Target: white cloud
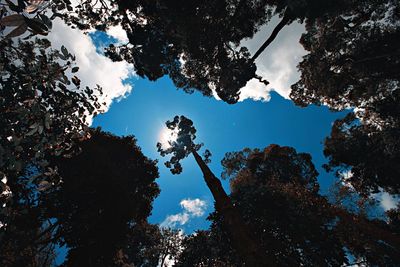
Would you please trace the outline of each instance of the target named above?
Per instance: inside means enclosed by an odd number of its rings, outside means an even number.
[[[301,35],[305,30],[303,25],[295,22],[290,25],[283,28],[276,38],[256,60],[257,70],[257,74],[271,83],[267,86],[255,79],[249,81],[241,91],[240,102],[249,98],[255,100],[270,101],[270,91],[275,91],[285,98],[289,98],[290,90],[290,86],[298,80],[299,74],[297,70],[297,66],[303,56],[306,52],[299,42]],[[260,31],[251,39],[241,43],[248,48],[253,55],[255,52],[269,36],[273,29],[279,22],[280,18],[274,17],[271,22],[261,28]]]
[[[160,225],[162,227],[171,227],[173,228],[178,226],[178,225],[182,226],[186,224],[191,218],[200,217],[204,215],[206,209],[207,209],[207,202],[198,198],[194,199],[187,198],[189,199],[185,199],[181,200],[180,205],[183,211],[179,213],[171,215],[168,215],[165,219]]]
[[[386,211],[392,209],[396,208],[397,204],[399,201],[399,199],[391,195],[386,192],[382,192],[379,197],[381,207]]]
[[[107,34],[115,38],[121,43],[126,43],[129,41],[126,33],[120,25],[116,25],[118,26],[114,26],[110,27],[107,31]]]
[[[166,218],[161,224],[162,227],[176,227],[178,223],[179,224],[182,225],[186,224],[189,220],[189,214],[184,212],[185,213],[180,213],[172,215],[167,216]]]
[[[76,55],[76,62],[79,67],[79,71],[77,75],[81,80],[81,88],[88,86],[92,88],[98,83],[103,89],[103,97],[102,101],[106,102],[107,110],[113,101],[124,97],[131,92],[132,86],[128,84],[124,84],[122,81],[134,75],[133,68],[125,62],[113,62],[108,58],[96,52],[96,48],[89,36],[76,29],[72,29],[59,20],[55,20],[53,23],[53,28],[48,36],[54,48],[59,49],[63,45],[68,49],[70,53]],[[111,32],[117,39],[122,38],[118,29],[112,29]]]
[[[205,210],[207,206],[205,201],[204,201],[197,198],[195,199],[185,199],[180,202],[181,207],[185,210],[192,215],[196,217],[200,217],[204,215]]]

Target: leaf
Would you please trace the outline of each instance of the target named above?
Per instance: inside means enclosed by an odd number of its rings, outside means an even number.
[[[33,13],[38,9],[38,5],[30,4],[32,5],[27,6],[25,9],[25,11],[29,13]]]
[[[52,28],[52,22],[46,15],[40,14],[39,15],[39,16],[45,25],[50,29]]]
[[[48,113],[45,114],[44,124],[46,129],[50,129],[50,122],[51,124],[50,114]]]
[[[76,73],[79,69],[79,67],[73,67],[71,71],[73,72],[71,73]]]
[[[28,28],[26,24],[25,23],[21,25],[13,30],[8,34],[7,33],[6,37],[11,38],[19,36],[23,34],[27,31]]]
[[[25,23],[25,17],[19,14],[14,14],[12,15],[11,15],[4,17],[0,20],[0,24],[4,26],[19,26]]]
[[[27,133],[26,132],[26,136],[30,136],[36,133],[37,129],[38,128],[34,128],[31,130]]]
[[[75,76],[71,78],[72,82],[77,86],[79,86],[81,81],[80,80],[77,76]]]
[[[64,45],[62,45],[61,48],[61,52],[62,52],[64,57],[67,58],[69,57],[69,55],[68,51]]]
[[[45,35],[47,34],[48,28],[42,20],[35,18],[33,19],[25,18],[25,20],[28,26],[33,32],[37,34],[41,34]]]
[[[35,123],[29,126],[29,128],[34,129],[32,128],[37,128],[39,124],[36,122]]]

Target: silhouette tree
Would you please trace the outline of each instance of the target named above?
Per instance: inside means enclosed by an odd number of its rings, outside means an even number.
[[[124,248],[128,241],[128,233],[138,224],[144,223],[151,212],[153,199],[158,195],[159,189],[155,181],[158,176],[158,172],[155,162],[145,157],[132,136],[124,137],[117,137],[94,129],[91,133],[91,138],[80,143],[81,152],[76,156],[69,158],[56,157],[51,159],[51,164],[58,167],[58,173],[62,178],[62,184],[49,188],[47,194],[43,194],[39,200],[45,208],[45,213],[48,218],[55,218],[57,225],[50,240],[55,240],[62,245],[66,245],[69,249],[65,266],[114,266],[118,251]],[[140,246],[140,242],[135,245]]]
[[[182,243],[183,251],[178,257],[174,266],[180,267],[187,266],[244,266],[243,261],[237,252],[233,249],[228,236],[221,231],[201,230],[190,235],[186,236]]]
[[[161,252],[159,246],[162,235],[156,226],[149,225],[146,220],[152,210],[152,202],[159,192],[158,186],[155,182],[158,172],[155,162],[145,157],[132,136],[118,137],[96,130],[90,130],[90,139],[78,141],[80,151],[77,155],[62,157],[46,157],[54,173],[50,174],[31,169],[31,173],[27,172],[17,180],[14,192],[11,194],[5,223],[0,228],[0,263],[4,266],[27,266],[31,267],[52,266],[55,255],[54,246],[65,246],[68,250],[67,259],[62,266],[120,266],[124,264],[143,263],[139,266],[155,266],[159,261]],[[42,176],[39,183],[34,182],[37,176]]]
[[[43,237],[40,233],[45,231],[49,222],[43,218],[41,211],[37,206],[37,193],[52,183],[58,184],[60,181],[58,176],[53,175],[53,169],[49,167],[47,157],[51,155],[73,155],[76,140],[85,137],[87,126],[87,116],[92,116],[102,107],[98,102],[98,96],[102,93],[100,88],[79,90],[79,78],[75,76],[68,78],[69,73],[75,73],[79,69],[73,65],[74,57],[64,48],[59,51],[50,48],[50,42],[45,39],[36,39],[25,41],[16,41],[7,38],[0,40],[0,114],[0,205],[0,245],[1,255],[0,266],[50,266],[54,260],[53,245],[40,244]]]
[[[325,169],[335,171],[338,177],[342,177],[344,172],[353,174],[346,180],[359,192],[366,195],[383,189],[391,193],[399,193],[398,171],[395,167],[399,159],[399,115],[400,51],[398,45],[400,38],[399,15],[398,11],[400,7],[398,1],[360,1],[340,15],[327,16],[306,24],[307,33],[303,35],[301,41],[304,47],[309,53],[299,65],[301,79],[292,86],[292,91],[290,96],[298,105],[305,106],[310,104],[327,105],[334,110],[340,110],[351,107],[358,109],[341,120],[336,121],[332,129],[331,136],[326,139],[324,153],[330,159]]]
[[[220,180],[214,175],[205,162],[197,152],[201,148],[202,144],[195,144],[194,141],[196,138],[196,131],[191,120],[183,116],[175,116],[173,120],[166,123],[167,128],[176,133],[176,140],[170,140],[166,148],[160,142],[156,145],[162,157],[172,153],[171,159],[164,164],[171,169],[172,174],[178,174],[182,172],[180,161],[192,153],[203,174],[204,179],[214,198],[216,210],[222,214],[223,218],[223,223],[232,239],[233,245],[242,256],[247,265],[254,266],[265,266],[272,263],[267,254],[261,252],[256,240],[252,235],[248,227],[244,222],[240,213],[234,206],[231,200],[223,188]],[[210,152],[206,153],[206,160],[209,160]]]
[[[37,196],[40,192],[37,186],[30,181],[32,177],[32,173],[24,172],[17,181],[13,181],[13,192],[8,188],[1,195],[2,201],[7,204],[0,209],[0,266],[14,267],[25,266],[29,267],[54,266],[55,254],[55,244],[43,242],[51,237],[50,222],[43,218],[41,209],[37,204]]]
[[[400,248],[399,236],[383,222],[375,221],[370,221],[360,215],[352,214],[341,208],[330,204],[325,198],[318,194],[318,188],[316,180],[318,174],[312,164],[310,155],[296,152],[293,148],[271,145],[263,150],[254,150],[246,149],[240,152],[228,153],[222,162],[225,169],[225,176],[231,179],[231,193],[230,197],[236,208],[240,210],[243,217],[255,236],[259,237],[261,247],[274,256],[273,266],[296,266],[300,265],[315,266],[340,266],[354,262],[349,262],[348,256],[352,255],[357,259],[363,259],[368,264],[382,266],[396,266],[399,262],[398,252]],[[184,244],[184,249],[178,260],[178,266],[200,266],[204,265],[219,266],[241,266],[241,260],[232,255],[239,255],[230,242],[230,236],[223,225],[223,216],[218,210],[208,217],[212,222],[210,230],[190,236]],[[202,254],[201,247],[209,246]]]
[[[374,1],[360,1],[339,15],[327,16],[306,23],[307,32],[301,37],[301,42],[305,49],[309,52],[298,66],[301,73],[301,79],[292,86],[291,98],[299,105],[304,106],[311,104],[327,105],[333,109],[339,110],[349,106],[363,108],[367,108],[371,103],[390,95],[398,87],[399,79],[399,66],[400,52],[397,44],[400,39],[400,28],[397,22],[399,18],[398,10],[399,6],[398,1],[387,0],[378,2]]]
[[[382,189],[393,194],[400,194],[400,184],[398,180],[399,171],[396,167],[400,159],[399,149],[400,125],[398,121],[393,125],[389,125],[379,128],[375,125],[360,122],[356,117],[354,113],[350,113],[344,119],[338,120],[334,123],[331,134],[325,141],[324,154],[328,157],[329,161],[325,166],[325,169],[335,171],[336,175],[347,183],[351,184],[357,191],[365,195],[372,193],[377,193]],[[344,177],[343,173],[351,174]]]
[[[112,45],[109,49],[107,54],[114,60],[126,60],[134,65],[139,75],[153,80],[168,74],[178,88],[182,88],[187,92],[191,92],[195,89],[210,97],[215,91],[221,99],[231,104],[238,101],[241,89],[250,79],[255,78],[268,86],[268,82],[256,74],[256,67],[254,62],[265,49],[274,40],[281,29],[296,20],[313,19],[326,13],[340,9],[344,1],[328,1],[322,5],[313,0],[305,1],[209,1],[206,6],[200,1],[158,1],[154,2],[142,1],[130,2],[116,1],[117,5],[122,12],[121,24],[127,33],[130,43],[116,47]],[[274,13],[281,16],[282,20],[275,28],[271,34],[255,53],[252,57],[247,48],[239,44],[244,38],[251,38],[258,30],[260,26],[268,22]]]
[[[127,1],[115,0],[111,1],[83,1],[74,7],[70,2],[57,1],[48,5],[53,14],[51,18],[60,17],[69,25],[84,30],[92,29],[105,30],[110,26],[121,25],[126,32],[129,40],[127,44],[111,45],[106,53],[112,60],[124,60],[134,65],[136,72],[139,76],[154,80],[166,75],[170,77],[178,88],[190,93],[196,90],[207,96],[212,96],[215,92],[222,99],[228,103],[235,103],[239,100],[240,90],[249,80],[254,78],[268,86],[268,81],[256,74],[256,67],[254,62],[260,55],[274,40],[281,29],[295,21],[313,20],[327,14],[336,14],[347,7],[355,1],[326,1],[321,6],[317,0],[300,1],[296,0],[285,1],[235,0],[218,1],[218,0],[208,1],[206,6],[203,2],[197,0],[187,1],[176,0],[170,1]],[[247,48],[239,44],[242,40],[252,37],[259,30],[260,26],[268,22],[274,14],[283,18],[252,57]]]

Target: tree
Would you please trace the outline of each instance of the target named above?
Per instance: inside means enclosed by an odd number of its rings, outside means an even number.
[[[307,33],[302,36],[301,41],[304,47],[309,53],[299,65],[301,79],[292,86],[291,98],[300,106],[305,106],[310,104],[327,105],[334,110],[341,110],[345,108],[356,108],[353,114],[350,114],[334,123],[330,137],[325,140],[324,154],[329,158],[329,163],[325,166],[327,170],[335,171],[338,177],[342,177],[341,173],[350,171],[352,175],[345,181],[351,184],[359,193],[366,195],[376,192],[382,189],[395,194],[399,193],[398,171],[395,167],[399,159],[399,115],[400,51],[397,45],[400,39],[400,28],[398,23],[400,7],[398,1],[360,1],[351,8],[339,15],[327,16],[306,24]]]
[[[125,248],[128,241],[129,232],[137,225],[145,223],[146,219],[151,214],[152,202],[159,192],[159,188],[155,181],[158,176],[158,171],[155,162],[144,156],[132,136],[124,137],[118,137],[96,130],[92,130],[90,139],[80,142],[81,153],[71,158],[54,157],[50,161],[53,166],[57,166],[58,173],[62,178],[62,183],[47,189],[47,193],[42,195],[39,201],[43,205],[47,218],[56,218],[56,225],[51,240],[66,245],[69,249],[65,266],[114,266],[118,251]]]
[[[250,79],[255,78],[268,86],[268,82],[256,74],[255,60],[276,37],[282,28],[296,20],[313,19],[328,12],[332,12],[343,5],[345,1],[329,1],[322,6],[316,1],[240,1],[209,1],[206,6],[200,1],[157,1],[152,3],[141,1],[127,3],[122,1],[116,1],[123,17],[122,24],[127,33],[129,40],[129,44],[117,47],[111,46],[107,54],[114,60],[124,60],[133,63],[139,75],[153,80],[168,74],[178,88],[182,88],[187,92],[197,90],[207,96],[211,96],[215,91],[221,99],[231,104],[238,101],[241,89]],[[252,57],[246,47],[240,46],[240,42],[246,38],[251,38],[258,30],[260,26],[268,22],[274,13],[282,16],[282,20]],[[136,19],[130,19],[132,13]]]
[[[51,237],[51,231],[47,230],[51,228],[51,222],[42,217],[43,211],[37,204],[37,195],[41,193],[38,188],[31,180],[33,174],[28,172],[24,172],[13,185],[13,193],[8,189],[1,196],[6,205],[1,208],[0,227],[0,266],[15,267],[23,266],[32,267],[46,267],[54,266],[55,254],[55,244],[51,243],[43,242]]]
[[[367,220],[363,215],[352,214],[340,207],[334,206],[318,193],[318,188],[316,180],[318,174],[312,164],[310,155],[303,153],[297,153],[293,148],[271,145],[263,150],[254,150],[246,149],[239,152],[227,153],[222,162],[225,169],[225,175],[231,179],[231,192],[230,197],[236,208],[240,209],[241,213],[255,236],[259,237],[261,247],[274,255],[274,266],[341,266],[352,263],[347,257],[351,255],[373,265],[396,266],[399,262],[398,252],[400,248],[399,237],[383,222]],[[240,266],[240,260],[235,263],[235,257],[238,253],[230,242],[229,234],[223,225],[223,216],[217,210],[209,218],[212,222],[210,229],[197,237],[197,234],[190,237],[188,242],[184,242],[184,250],[179,258],[178,266],[184,266],[188,263],[192,266]],[[204,251],[208,256],[201,253],[199,246],[206,247],[205,243],[210,246]]]
[[[363,108],[376,101],[391,94],[398,86],[399,78],[399,64],[400,52],[397,44],[400,37],[400,28],[397,23],[399,5],[397,1],[387,0],[389,1],[361,1],[344,12],[333,16],[326,16],[313,21],[309,21],[306,25],[307,32],[301,37],[301,43],[309,53],[298,66],[301,73],[301,79],[292,86],[291,98],[298,104],[302,106],[312,104],[327,105],[333,109],[339,110],[349,106]]]
[[[97,87],[93,89],[87,88],[81,90],[79,77],[75,76],[68,78],[67,74],[78,72],[78,67],[74,66],[75,57],[68,52],[65,47],[61,47],[61,52],[50,48],[51,44],[47,39],[35,39],[27,41],[13,41],[7,37],[0,41],[0,70],[1,74],[0,85],[0,111],[2,115],[0,121],[0,175],[1,179],[7,179],[11,192],[18,177],[29,165],[37,165],[45,168],[47,164],[45,157],[50,154],[56,155],[72,153],[73,139],[77,139],[85,136],[88,117],[96,114],[101,108],[98,98],[101,94],[101,88]],[[10,15],[1,19],[1,21],[12,16]]]
[[[1,187],[0,234],[2,265],[7,266],[47,266],[54,257],[50,255],[52,249],[48,246],[36,244],[32,241],[47,224],[36,205],[38,190],[47,186],[50,182],[59,183],[58,177],[54,176],[46,158],[50,155],[70,155],[74,153],[76,140],[85,137],[87,126],[87,116],[92,116],[102,107],[98,102],[98,96],[102,93],[100,88],[79,90],[79,78],[75,76],[71,79],[66,76],[71,72],[76,72],[78,68],[73,65],[74,57],[64,48],[59,51],[50,48],[50,42],[45,39],[36,39],[25,41],[13,41],[7,37],[0,41],[0,126],[0,183]],[[50,252],[45,255],[41,256],[45,251]]]
[[[153,199],[160,193],[155,180],[159,175],[155,162],[144,156],[132,136],[118,137],[96,130],[90,130],[90,139],[78,141],[80,152],[72,156],[61,157],[53,156],[47,158],[54,173],[50,175],[45,172],[33,170],[16,180],[18,187],[13,191],[11,205],[7,207],[7,224],[1,226],[0,261],[4,266],[27,266],[31,267],[50,266],[55,256],[54,246],[66,246],[68,250],[67,259],[62,266],[121,266],[120,263],[128,264],[141,262],[150,264],[142,266],[153,266],[158,263],[160,252],[152,248],[159,245],[160,236],[158,227],[149,225],[146,221],[151,212]],[[36,176],[42,176],[39,184],[35,183]]]
[[[379,128],[372,124],[359,122],[354,113],[350,113],[344,118],[335,122],[332,128],[331,134],[325,141],[324,155],[328,157],[329,161],[325,166],[325,169],[335,171],[336,175],[347,183],[354,187],[357,191],[365,195],[373,193],[378,193],[382,189],[393,194],[400,194],[399,170],[396,166],[400,159],[400,145],[399,141],[400,133],[400,123]],[[350,173],[349,177],[343,176],[343,173]]]
[[[174,265],[178,267],[183,266],[244,266],[243,260],[239,257],[237,252],[233,249],[228,236],[220,231],[206,230],[208,231],[200,230],[190,235],[186,236],[182,243],[183,251],[178,257]]]
[[[326,14],[337,13],[346,8],[354,1],[325,1],[324,5],[320,5],[318,1],[313,0],[301,1],[297,0],[283,1],[238,0],[208,1],[206,6],[199,0],[185,1],[177,0],[171,1],[124,1],[114,0],[109,2],[101,1],[84,1],[75,7],[69,2],[57,1],[50,6],[55,17],[60,17],[69,25],[85,30],[92,28],[105,31],[109,26],[121,25],[128,35],[129,43],[115,46],[111,45],[106,53],[112,60],[124,60],[133,64],[138,75],[153,80],[168,74],[177,87],[189,93],[196,90],[207,96],[212,96],[215,92],[222,99],[228,103],[235,103],[239,100],[240,90],[249,80],[254,78],[268,86],[268,81],[256,74],[256,66],[254,62],[259,56],[274,40],[281,29],[295,21],[313,20]],[[271,34],[255,53],[251,55],[246,47],[240,45],[241,41],[252,36],[259,30],[260,26],[268,22],[274,14],[283,18]]]
[[[204,161],[197,152],[201,148],[202,144],[195,144],[194,141],[196,138],[196,131],[191,120],[183,116],[175,116],[173,120],[166,122],[166,126],[172,131],[176,133],[176,140],[170,140],[166,149],[160,142],[157,145],[158,150],[163,157],[169,154],[173,154],[170,160],[164,164],[171,169],[172,174],[178,174],[182,172],[180,161],[192,153],[203,174],[204,179],[214,198],[216,210],[222,214],[223,218],[223,223],[232,239],[233,246],[237,249],[238,253],[242,254],[244,262],[250,266],[264,266],[272,264],[267,254],[261,251],[256,240],[252,235],[248,227],[244,222],[241,215],[234,205],[222,186],[221,181],[211,172],[206,163],[209,159],[211,153],[206,150]]]

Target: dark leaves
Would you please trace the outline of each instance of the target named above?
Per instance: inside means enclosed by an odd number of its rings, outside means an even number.
[[[176,140],[169,141],[169,144],[164,144],[158,143],[157,146],[158,151],[162,157],[172,153],[171,159],[165,163],[166,167],[171,169],[172,174],[178,174],[182,172],[182,167],[180,161],[187,157],[192,151],[197,151],[201,148],[202,144],[195,144],[194,141],[196,138],[196,130],[193,125],[192,121],[184,116],[175,116],[172,121],[167,121],[166,125],[169,130],[176,133]]]

